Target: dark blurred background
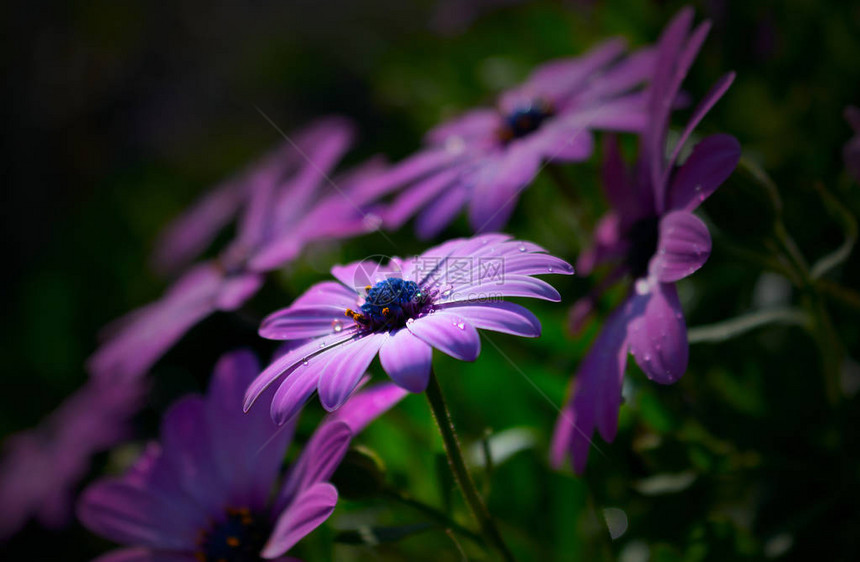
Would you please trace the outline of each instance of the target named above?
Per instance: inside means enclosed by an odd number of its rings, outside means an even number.
[[[596,41],[621,33],[636,46],[651,42],[682,3],[647,1],[298,1],[233,3],[112,1],[23,2],[5,2],[2,21],[3,208],[3,319],[0,331],[4,369],[0,408],[0,437],[33,426],[86,379],[82,364],[96,346],[96,332],[106,322],[160,295],[166,284],[147,265],[159,229],[209,187],[279,141],[279,135],[258,112],[259,107],[286,131],[336,112],[356,119],[361,135],[348,163],[379,152],[396,161],[417,147],[428,126],[492,97],[549,58],[578,54]],[[528,387],[513,373],[498,381],[489,374],[509,368],[490,347],[475,366],[439,361],[451,369],[452,403],[469,441],[480,438],[484,428],[530,427],[539,435],[537,447],[487,477],[503,490],[489,499],[527,553],[528,537],[542,544],[545,559],[724,560],[769,558],[847,560],[860,558],[856,399],[850,398],[834,413],[823,399],[816,350],[798,329],[776,328],[730,344],[694,346],[689,374],[675,388],[654,388],[639,372],[632,378],[642,391],[622,416],[622,432],[604,456],[595,454],[585,480],[547,473],[545,450],[555,414],[537,394],[518,404]],[[787,223],[804,253],[815,258],[841,244],[842,234],[813,187],[817,180],[830,187],[857,215],[860,197],[844,175],[840,149],[852,134],[841,114],[846,105],[860,102],[860,5],[846,1],[695,2],[698,19],[711,18],[715,27],[686,85],[698,97],[724,71],[737,70],[737,83],[702,125],[701,133],[721,131],[738,136],[746,153],[771,173],[781,191]],[[369,236],[343,249],[326,248],[292,268],[237,315],[216,315],[195,329],[155,368],[153,396],[139,423],[141,436],[151,435],[166,403],[188,389],[201,388],[220,352],[241,344],[269,350],[254,334],[257,320],[320,278],[333,262],[393,251],[380,236]],[[564,287],[565,304],[541,309],[546,335],[537,343],[511,342],[512,354],[557,404],[596,327],[578,341],[565,334],[565,309],[589,287],[589,280],[574,280]],[[689,324],[713,322],[744,311],[754,304],[762,273],[721,250],[718,237],[712,260],[688,287]],[[564,232],[552,188],[543,178],[528,192],[509,229],[573,260],[579,248]],[[15,559],[86,559],[108,546],[77,528],[49,533],[32,523],[1,552]],[[417,477],[435,474],[433,454],[394,448],[390,442],[419,448],[395,429],[382,428],[368,433],[400,485],[438,504],[437,494]],[[723,235],[741,241],[757,236],[761,214],[739,186],[729,187],[704,209]],[[448,542],[439,558],[419,557],[444,534],[382,548],[342,547],[336,559],[457,559]],[[632,486],[647,475],[683,473],[695,478],[681,494],[650,496]],[[833,313],[845,350],[860,359],[860,324],[851,308],[834,307]],[[425,406],[414,398],[392,425],[413,427],[432,446]],[[598,519],[612,505],[627,511],[629,534],[612,543]],[[571,173],[596,211],[600,201],[594,161]],[[854,258],[838,271],[839,284],[860,287],[860,268]],[[315,546],[309,560],[333,556],[323,546]],[[407,231],[403,247],[422,248]],[[323,531],[314,535],[321,545],[332,538]]]

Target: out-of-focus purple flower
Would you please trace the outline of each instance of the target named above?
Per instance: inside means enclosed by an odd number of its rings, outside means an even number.
[[[132,312],[106,328],[107,339],[89,360],[88,369],[96,376],[125,378],[141,376],[192,327],[213,312],[235,310],[259,290],[266,273],[293,260],[309,242],[349,237],[376,229],[381,219],[369,210],[371,202],[364,185],[383,169],[383,163],[375,159],[331,181],[327,175],[347,147],[341,134],[335,136],[328,142],[321,142],[316,153],[317,161],[304,161],[304,167],[284,182],[273,176],[262,180],[264,172],[246,188],[250,191],[240,218],[236,237],[216,259],[197,264],[178,279],[161,299]]]
[[[252,353],[241,351],[225,355],[216,367],[207,395],[184,397],[165,413],[159,443],[151,443],[137,463],[122,476],[100,480],[85,490],[78,505],[78,517],[91,531],[129,547],[99,557],[99,562],[148,561],[194,562],[200,560],[293,560],[284,554],[331,515],[337,500],[337,491],[328,481],[342,459],[352,439],[366,424],[402,399],[406,393],[389,382],[358,393],[341,412],[322,421],[296,461],[281,480],[281,466],[293,432],[293,425],[277,427],[265,412],[242,413],[241,395],[260,368]]]
[[[846,167],[853,178],[860,183],[860,109],[854,106],[850,106],[845,109],[845,117],[852,128],[855,134],[843,148],[843,156]]]
[[[666,385],[677,381],[686,370],[688,359],[687,331],[674,283],[698,270],[709,257],[712,242],[706,225],[692,213],[732,172],[740,157],[740,147],[735,138],[720,133],[699,141],[682,165],[678,165],[679,154],[695,127],[729,87],[734,77],[733,72],[721,78],[701,101],[670,152],[666,145],[670,114],[681,85],[709,30],[707,21],[690,31],[694,11],[684,8],[664,30],[659,41],[655,74],[651,84],[649,107],[650,123],[641,138],[639,164],[633,172],[625,167],[616,143],[608,142],[603,181],[612,209],[595,230],[595,246],[580,256],[577,265],[581,272],[590,272],[598,264],[612,264],[609,281],[627,277],[634,281],[628,297],[610,316],[577,372],[572,396],[559,419],[554,436],[552,462],[561,466],[569,456],[577,473],[584,470],[590,443],[595,428],[607,442],[615,437],[623,376],[629,351],[649,378]],[[596,295],[591,295],[573,307],[572,321],[579,323],[588,315]]]
[[[4,444],[4,453],[0,468],[0,540],[8,538],[20,529],[32,517],[45,527],[58,528],[69,522],[72,512],[71,508],[76,486],[89,470],[91,457],[131,436],[130,420],[139,410],[146,392],[141,382],[125,385],[112,385],[104,381],[93,379],[62,403],[60,407],[36,428],[11,436]]]
[[[329,117],[317,120],[268,153],[241,173],[224,181],[198,200],[187,210],[168,225],[159,236],[153,258],[153,264],[156,270],[165,274],[179,271],[186,267],[210,245],[218,232],[239,215],[243,206],[247,205],[256,191],[272,189],[307,171],[309,161],[326,174],[333,167],[354,136],[353,124],[341,117]]]
[[[274,362],[247,389],[245,404],[246,411],[275,382],[281,380],[271,402],[272,418],[280,424],[289,421],[316,390],[324,407],[331,412],[345,403],[378,352],[382,366],[396,384],[412,392],[422,392],[428,385],[433,347],[459,360],[474,361],[480,352],[479,328],[529,337],[540,335],[540,322],[527,308],[505,301],[501,297],[528,297],[554,301],[561,300],[553,286],[533,276],[551,273],[573,274],[573,267],[533,244],[514,240],[503,234],[489,234],[467,239],[454,239],[407,260],[392,257],[386,265],[370,260],[334,267],[331,272],[337,280],[315,284],[289,307],[269,315],[262,324],[259,334],[269,339],[292,340],[297,344]]]
[[[586,160],[593,152],[593,130],[640,132],[646,123],[645,96],[638,89],[653,71],[654,54],[652,49],[643,49],[624,59],[625,41],[617,39],[602,43],[581,57],[552,61],[536,69],[524,83],[500,96],[497,108],[481,108],[470,111],[430,131],[426,137],[426,147],[392,168],[380,178],[376,189],[383,193],[402,188],[385,215],[386,227],[397,228],[417,214],[416,232],[423,238],[433,237],[452,221],[463,207],[467,207],[472,228],[477,233],[500,230],[507,222],[516,205],[521,191],[531,183],[545,162],[573,162]]]

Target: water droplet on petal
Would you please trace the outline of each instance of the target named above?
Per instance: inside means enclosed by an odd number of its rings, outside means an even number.
[[[406,324],[407,326],[411,326],[415,322],[414,318],[409,318],[408,320],[407,318]]]
[[[338,319],[334,319],[331,324],[332,328],[332,330],[336,333],[340,333],[343,329],[343,324],[342,320]]]
[[[303,367],[304,366],[307,366],[309,363],[308,359],[304,359],[302,362]]]
[[[547,271],[550,273],[552,273],[554,270],[553,265],[552,267],[551,265],[547,267]]]
[[[518,248],[520,252],[526,252],[527,250],[526,246],[524,244],[520,244],[519,248]]]
[[[465,322],[461,320],[456,324],[457,326],[460,330],[464,330],[465,328]]]
[[[635,283],[635,290],[637,294],[642,295],[647,295],[650,291],[650,284],[647,278],[640,278]]]
[[[319,345],[319,346],[321,349],[325,348],[326,344],[325,342],[321,342]]]

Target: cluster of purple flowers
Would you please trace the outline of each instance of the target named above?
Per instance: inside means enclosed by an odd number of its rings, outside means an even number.
[[[688,359],[686,327],[675,284],[700,268],[709,257],[711,241],[707,225],[692,212],[729,177],[741,156],[736,139],[720,133],[698,141],[687,156],[683,151],[699,122],[728,89],[734,76],[728,73],[703,97],[672,147],[667,140],[672,111],[685,101],[680,88],[708,33],[707,22],[692,29],[693,10],[683,9],[666,28],[655,46],[628,53],[622,40],[609,40],[577,58],[552,61],[536,69],[522,84],[500,96],[496,107],[475,109],[428,132],[424,148],[390,167],[377,158],[344,173],[335,170],[352,141],[352,127],[344,118],[324,118],[292,136],[248,170],[217,187],[164,231],[154,258],[156,270],[175,279],[162,298],[117,320],[88,364],[92,382],[50,421],[51,431],[17,436],[0,471],[0,493],[6,514],[9,496],[22,495],[20,512],[46,518],[65,509],[70,489],[83,475],[90,452],[108,448],[127,434],[125,423],[139,405],[146,373],[186,332],[212,312],[237,310],[262,287],[267,273],[293,262],[311,242],[351,238],[381,228],[396,230],[413,218],[420,238],[437,236],[465,207],[475,236],[445,241],[414,257],[360,261],[331,268],[334,281],[322,281],[261,322],[260,336],[288,342],[280,355],[261,371],[250,352],[233,352],[220,360],[205,395],[182,398],[165,413],[160,436],[122,476],[98,481],[83,492],[77,514],[88,529],[129,547],[103,557],[102,561],[289,560],[285,553],[333,512],[338,493],[328,481],[354,435],[408,393],[424,392],[432,375],[432,349],[464,361],[475,361],[482,347],[478,329],[538,338],[542,325],[530,310],[504,298],[521,297],[560,302],[560,293],[538,275],[574,273],[571,265],[537,245],[494,232],[506,226],[521,194],[546,164],[581,162],[593,156],[596,131],[605,131],[603,183],[612,208],[596,228],[594,245],[577,259],[580,275],[608,264],[606,280],[571,309],[574,330],[593,312],[595,301],[609,284],[629,279],[628,295],[609,316],[576,374],[570,399],[557,423],[551,457],[558,467],[570,459],[577,473],[583,471],[594,430],[607,441],[614,439],[628,351],[648,377],[661,384],[675,383],[685,372]],[[281,467],[299,413],[314,393],[329,414],[287,472]],[[192,264],[233,220],[237,223],[235,238],[215,258]],[[639,148],[634,167],[628,167],[614,134],[638,134]],[[392,382],[357,391],[376,356]],[[28,491],[23,471],[54,470],[42,496]],[[0,532],[10,533],[21,522],[2,519]],[[846,160],[856,162],[856,141],[846,149]],[[860,132],[860,120],[853,111],[848,117]],[[56,458],[69,463],[56,471]]]

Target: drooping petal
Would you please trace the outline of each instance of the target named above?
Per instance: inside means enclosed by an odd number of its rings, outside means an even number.
[[[314,433],[291,469],[277,498],[274,508],[276,512],[283,509],[305,490],[320,482],[327,481],[334,472],[346,453],[354,433],[348,424],[342,421],[327,418]]]
[[[385,334],[369,334],[355,341],[350,347],[350,353],[335,354],[327,363],[324,371],[321,375],[318,389],[321,403],[326,410],[331,411],[337,409],[349,398],[385,340]]]
[[[737,165],[741,155],[740,145],[734,137],[724,134],[716,134],[708,137],[699,142],[685,162],[676,172],[669,187],[667,195],[667,210],[693,211],[729,177]]]
[[[355,394],[341,407],[329,415],[329,419],[346,423],[354,435],[359,433],[372,421],[395,405],[407,395],[408,391],[395,384],[385,382],[364,388]]]
[[[593,432],[596,428],[605,441],[612,441],[616,435],[618,413],[621,403],[621,387],[627,359],[628,335],[631,323],[642,311],[645,300],[632,295],[607,318],[603,329],[580,365],[576,375],[572,396],[557,423],[551,451],[551,460],[556,467],[562,465],[566,457],[570,456],[575,472],[580,473],[584,470]]]
[[[462,317],[453,313],[439,311],[434,314],[425,315],[407,324],[408,330],[426,343],[455,358],[467,361],[474,361],[480,353],[480,337],[474,327]]]
[[[300,540],[323,523],[332,513],[337,502],[337,491],[331,484],[320,482],[305,491],[295,499],[288,509],[281,514],[276,521],[274,530],[261,554],[262,558],[275,558],[285,553]]]
[[[649,265],[649,274],[664,283],[675,282],[691,274],[700,268],[708,259],[711,249],[711,238],[706,225],[697,216],[685,211],[674,211],[661,218],[659,228],[659,236],[657,250]]]
[[[456,303],[440,306],[439,310],[443,310],[463,317],[476,328],[484,329],[526,337],[539,337],[541,332],[541,324],[537,317],[525,307],[514,303],[503,301],[469,304]]]
[[[407,329],[401,329],[394,332],[385,341],[379,352],[381,363],[386,372],[397,385],[411,392],[423,392],[427,386],[431,369],[432,355],[432,348],[426,343],[415,336]]]
[[[650,379],[662,384],[670,384],[676,382],[686,371],[689,353],[686,325],[675,285],[668,283],[660,283],[653,280],[643,314],[632,321],[630,329],[630,348],[638,365]]]

